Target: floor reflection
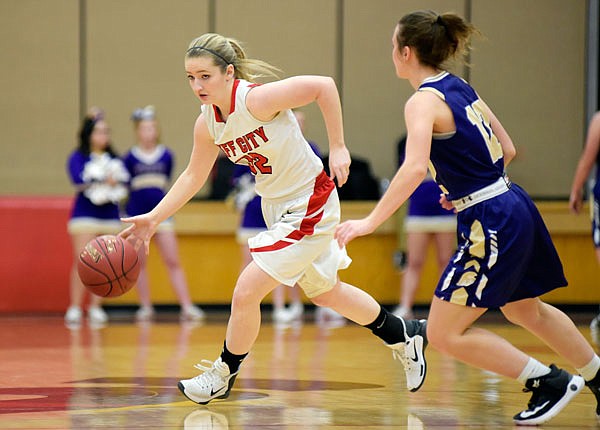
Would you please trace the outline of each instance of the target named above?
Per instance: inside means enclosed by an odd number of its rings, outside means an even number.
[[[197,372],[192,366],[202,359],[215,359],[221,348],[226,328],[226,317],[221,315],[207,320],[205,324],[181,323],[175,318],[137,324],[130,320],[118,320],[100,328],[83,325],[74,329],[65,327],[61,317],[33,318],[0,318],[0,429],[82,429],[111,428],[124,429],[151,428],[252,429],[256,428],[291,429],[389,428],[416,429],[513,428],[511,417],[526,404],[529,396],[513,381],[471,368],[428,350],[428,375],[425,385],[416,393],[406,393],[404,375],[400,364],[392,360],[390,352],[366,330],[351,323],[340,325],[319,325],[310,320],[285,326],[276,326],[266,322],[229,398],[202,406],[194,404],[181,395],[176,386],[179,379],[193,377]],[[552,428],[597,429],[593,395],[585,390],[551,424]],[[491,329],[517,343],[544,362],[556,357],[547,347],[523,335],[521,330],[503,325],[490,325]]]

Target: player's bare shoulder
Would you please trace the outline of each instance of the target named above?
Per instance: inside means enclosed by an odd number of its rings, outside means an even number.
[[[446,104],[437,96],[430,92],[425,92],[417,91],[407,100],[404,111],[406,118],[418,118],[422,119],[429,118],[433,118],[440,106]]]

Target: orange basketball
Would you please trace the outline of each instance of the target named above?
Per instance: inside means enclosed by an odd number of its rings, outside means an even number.
[[[86,244],[80,253],[77,266],[79,276],[83,284],[94,294],[103,297],[117,297],[129,291],[137,281],[141,266],[136,250],[129,242],[117,236],[111,235],[105,235],[94,238]]]

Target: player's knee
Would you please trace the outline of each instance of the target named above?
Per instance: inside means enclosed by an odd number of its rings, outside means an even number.
[[[528,306],[516,306],[508,305],[501,308],[501,310],[506,319],[513,324],[527,328],[528,327],[532,327],[539,323],[543,318],[544,310],[544,304],[539,300]]]
[[[254,289],[249,287],[244,284],[238,283],[234,289],[232,297],[232,307],[245,307],[249,305],[252,305],[262,300],[262,297],[258,297]]]
[[[436,328],[435,326],[430,326],[428,322],[427,331],[427,339],[430,345],[435,349],[443,353],[447,353],[451,354],[453,347],[453,338],[447,334],[445,330]]]
[[[442,352],[445,350],[444,347],[444,340],[440,333],[430,329],[430,327],[427,327],[427,339],[430,345],[437,350]]]

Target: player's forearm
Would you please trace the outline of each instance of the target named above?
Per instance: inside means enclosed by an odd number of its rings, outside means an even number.
[[[154,220],[159,224],[176,213],[182,207],[200,190],[207,178],[202,179],[196,175],[190,174],[186,169],[178,178],[166,195],[154,209],[150,213]]]
[[[588,178],[590,174],[591,170],[593,166],[593,160],[591,161],[584,157],[579,161],[573,180],[571,188],[571,192],[576,192],[581,189],[582,189]]]
[[[374,231],[377,228],[399,209],[399,208],[410,196],[425,177],[427,172],[426,168],[418,166],[403,165],[398,171],[392,180],[388,188],[376,206],[367,218]]]
[[[342,111],[338,91],[335,82],[332,78],[324,78],[324,83],[317,97],[316,101],[322,113],[326,127],[330,149],[340,148],[345,145],[344,141]]]

